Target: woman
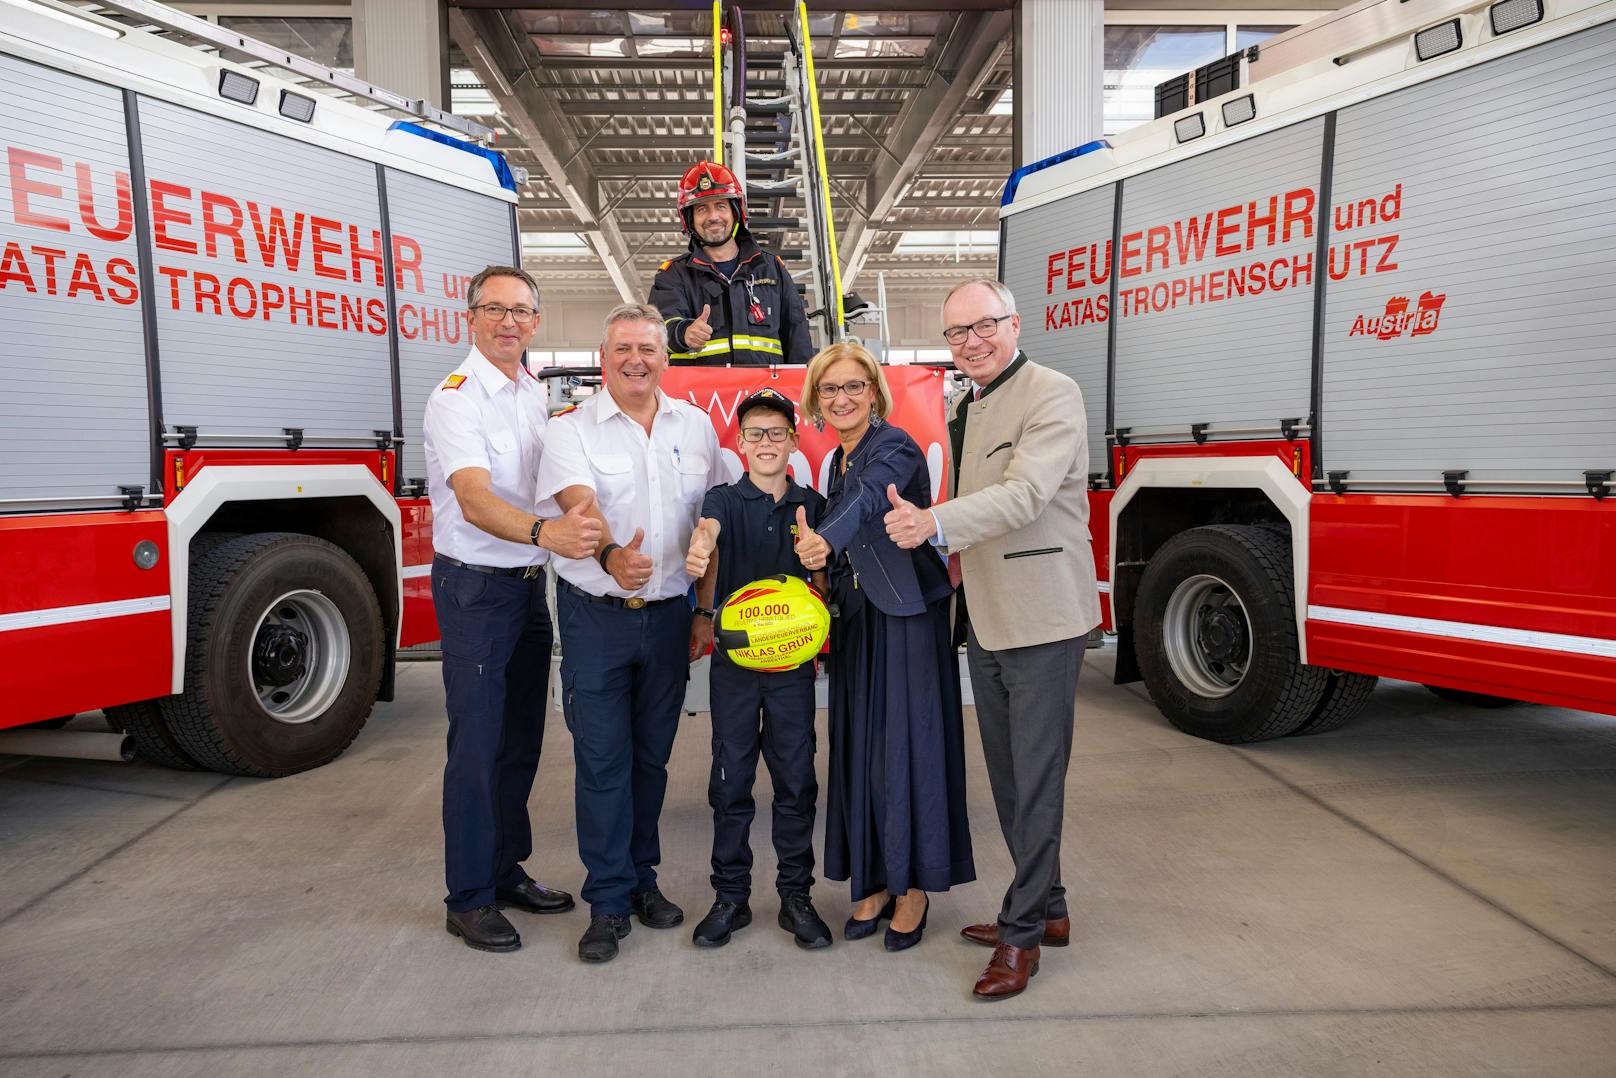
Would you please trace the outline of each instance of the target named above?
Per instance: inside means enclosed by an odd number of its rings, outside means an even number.
[[[883,519],[890,506],[889,487],[917,506],[930,505],[930,476],[922,451],[908,434],[886,422],[892,399],[880,367],[862,346],[838,343],[817,353],[805,372],[804,405],[817,425],[829,424],[838,435],[821,526],[801,534],[797,549],[805,567],[831,569],[831,599],[837,609],[830,645],[830,757],[825,867],[827,878],[850,881],[855,908],[843,932],[848,940],[870,936],[887,917],[886,950],[902,951],[921,941],[929,905],[927,894],[975,879],[965,803],[963,731],[957,659],[950,641],[948,609],[952,590],[944,561],[934,547],[902,551],[886,535]]]

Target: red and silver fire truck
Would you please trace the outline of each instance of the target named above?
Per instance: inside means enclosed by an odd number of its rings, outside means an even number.
[[[1616,105],[1616,4],[1591,0],[1366,0],[1161,88],[1158,120],[1018,171],[1007,187],[1001,225],[1001,276],[1020,300],[1025,350],[1081,383],[1091,435],[1093,535],[1108,625],[1119,633],[1118,681],[1143,680],[1157,705],[1183,731],[1225,742],[1334,729],[1361,707],[1377,675],[1422,682],[1442,696],[1484,703],[1518,699],[1616,714]]]
[[[396,648],[437,637],[427,592],[428,514],[417,477],[425,474],[419,430],[426,394],[466,353],[463,287],[471,271],[518,258],[515,181],[502,157],[454,133],[455,118],[360,85],[364,105],[327,96],[345,77],[332,71],[282,79],[253,61],[238,38],[227,57],[47,0],[0,2],[0,362],[6,373],[0,420],[0,727],[102,708],[156,762],[256,775],[283,774],[328,762],[355,738],[377,699],[391,699]],[[184,21],[182,14],[146,4],[157,21]]]
[[[420,428],[427,396],[468,350],[465,283],[481,266],[518,260],[516,178],[500,155],[465,137],[489,130],[143,0],[106,0],[107,19],[55,0],[0,0],[0,363],[7,375],[0,405],[0,622],[0,728],[21,727],[101,708],[147,760],[271,777],[331,761],[356,737],[377,700],[391,700],[397,649],[438,639],[428,580],[432,546]],[[800,393],[801,370],[670,370],[663,387],[706,408],[726,445],[734,445],[735,403],[764,384]],[[914,367],[892,374],[898,415],[927,451],[937,495],[946,475],[942,373]],[[99,755],[81,735],[0,734],[0,750]],[[795,468],[801,482],[821,481],[835,437],[807,430]]]

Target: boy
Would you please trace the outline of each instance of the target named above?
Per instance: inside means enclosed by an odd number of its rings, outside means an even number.
[[[814,661],[790,671],[767,673],[737,667],[716,647],[711,662],[710,687],[714,757],[708,791],[715,827],[711,880],[717,900],[692,934],[696,946],[720,947],[753,919],[749,906],[752,857],[748,834],[755,811],[752,790],[760,748],[774,786],[772,834],[779,865],[777,888],[782,899],[778,922],[805,950],[827,947],[832,942],[829,928],[816,912],[810,898],[813,864],[812,837],[816,805]],[[750,581],[779,574],[807,575],[793,549],[798,523],[818,524],[825,504],[823,496],[792,481],[787,465],[798,445],[793,402],[770,388],[750,394],[738,408],[738,448],[749,468],[738,481],[709,489],[687,556],[686,572],[697,578],[698,610],[710,616],[715,603]]]

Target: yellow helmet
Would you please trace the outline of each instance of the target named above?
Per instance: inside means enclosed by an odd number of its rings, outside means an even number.
[[[723,602],[716,620],[715,642],[735,664],[747,669],[774,672],[791,670],[816,657],[829,634],[830,614],[818,592],[800,577],[781,575],[756,580],[739,588]]]

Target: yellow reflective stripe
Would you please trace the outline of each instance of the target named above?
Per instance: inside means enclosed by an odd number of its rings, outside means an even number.
[[[777,339],[764,337],[753,337],[736,335],[732,339],[736,349],[746,349],[779,355],[783,355],[783,347],[781,341]]]
[[[713,338],[700,351],[684,352],[670,352],[670,358],[688,359],[693,358],[701,358],[718,354],[731,352],[731,338]]]

